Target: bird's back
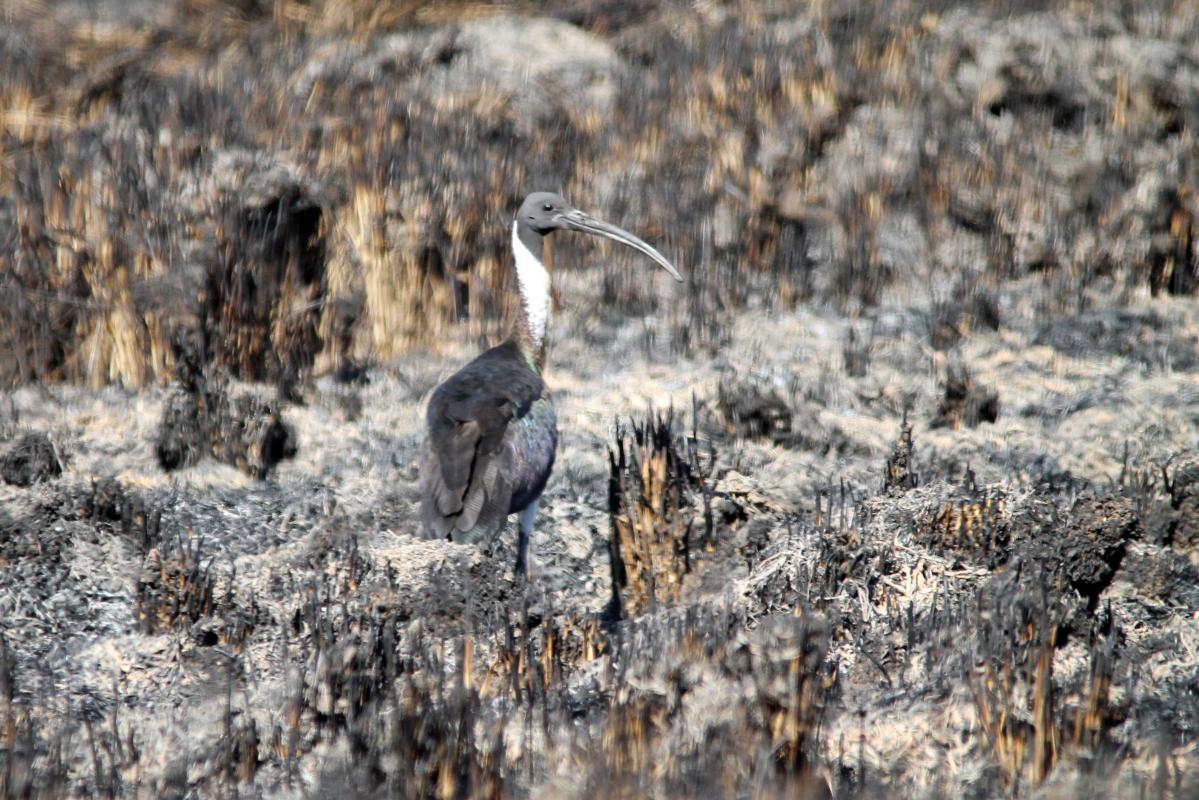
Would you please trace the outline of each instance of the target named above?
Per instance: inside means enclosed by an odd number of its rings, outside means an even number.
[[[422,513],[426,535],[466,541],[486,541],[502,528],[508,514],[521,509],[539,495],[552,466],[557,435],[555,418],[542,380],[514,342],[508,341],[481,354],[436,388],[429,402],[427,413],[428,432],[422,463]]]

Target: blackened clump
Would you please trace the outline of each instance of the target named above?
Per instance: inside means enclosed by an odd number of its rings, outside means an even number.
[[[59,476],[62,472],[62,464],[55,446],[46,434],[39,432],[31,432],[24,435],[0,460],[0,474],[5,482],[19,486],[29,486],[47,479]]]
[[[166,401],[154,449],[160,465],[168,471],[192,465],[207,455],[234,466],[257,479],[264,479],[281,460],[293,457],[298,449],[297,437],[293,427],[282,419],[278,402],[249,395],[229,397],[225,379],[195,367],[196,363],[184,359],[178,368],[179,386]]]
[[[976,427],[983,422],[994,423],[999,416],[999,397],[997,392],[990,387],[975,382],[968,370],[963,367],[951,367],[948,372],[944,387],[944,394],[937,411],[930,423],[931,428],[947,427],[958,431],[963,425],[969,428]]]

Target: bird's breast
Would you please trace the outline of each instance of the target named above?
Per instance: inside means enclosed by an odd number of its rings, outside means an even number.
[[[510,425],[507,446],[511,449],[512,461],[513,489],[509,513],[521,511],[541,494],[552,471],[558,436],[555,411],[552,403],[548,397],[543,397],[533,403],[528,413]]]

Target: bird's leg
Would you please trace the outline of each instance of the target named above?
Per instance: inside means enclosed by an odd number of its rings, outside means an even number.
[[[529,539],[537,512],[540,499],[534,499],[526,508],[519,512],[518,519],[519,534],[518,545],[518,553],[514,571],[518,577],[527,577],[527,551]]]

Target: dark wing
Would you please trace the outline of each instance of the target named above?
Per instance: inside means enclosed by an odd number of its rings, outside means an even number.
[[[483,353],[436,388],[430,399],[427,412],[428,435],[422,468],[422,506],[426,535],[439,537],[464,535],[464,539],[477,539],[497,533],[507,518],[513,480],[510,449],[504,445],[510,422],[525,416],[544,390],[544,384],[513,342],[506,342]]]

